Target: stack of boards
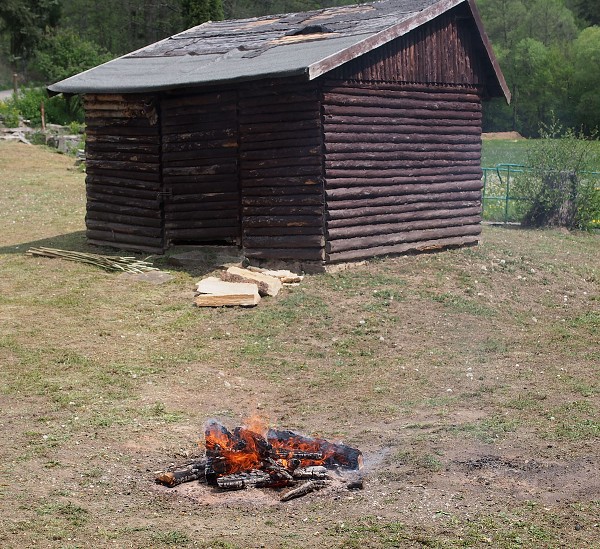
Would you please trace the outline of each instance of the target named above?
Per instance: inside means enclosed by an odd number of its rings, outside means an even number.
[[[246,268],[230,267],[220,274],[220,278],[213,276],[205,278],[197,284],[195,304],[200,307],[241,306],[249,307],[257,305],[260,301],[262,296],[276,296],[284,285],[298,285],[304,277],[286,270],[270,270],[253,267]]]

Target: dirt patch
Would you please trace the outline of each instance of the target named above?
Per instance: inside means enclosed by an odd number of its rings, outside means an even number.
[[[527,139],[518,132],[514,131],[508,131],[506,132],[486,132],[482,134],[482,139],[496,139],[517,140],[522,140]]]

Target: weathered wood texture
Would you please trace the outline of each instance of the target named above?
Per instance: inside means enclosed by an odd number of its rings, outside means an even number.
[[[123,95],[111,94],[95,95],[87,94],[84,99],[87,126],[86,161],[87,174],[86,179],[87,208],[86,221],[88,241],[95,244],[155,253],[164,251],[163,243],[160,184],[160,136],[155,96],[149,95]]]
[[[324,156],[327,236],[326,257],[327,261],[340,261],[476,242],[480,232],[481,210],[481,104],[477,90],[470,86],[444,86],[389,83],[343,82],[327,79],[323,89]]]
[[[242,190],[242,240],[246,256],[250,258],[266,258],[312,260],[323,260],[324,246],[322,166],[322,132],[320,110],[320,94],[318,86],[310,85],[250,85],[240,90],[239,107],[240,157],[240,175]]]
[[[474,23],[467,13],[468,7],[459,6],[419,27],[402,37],[386,44],[330,72],[327,76],[334,79],[343,80],[432,83],[447,84],[483,84],[484,75],[481,60],[482,56],[478,48],[478,38]]]
[[[196,242],[219,240],[234,241],[240,237],[240,201],[238,175],[237,93],[233,91],[194,93],[187,91],[185,95],[173,94],[164,98],[161,103],[162,159],[162,169],[165,197],[164,207],[165,225],[165,238],[167,243]]]

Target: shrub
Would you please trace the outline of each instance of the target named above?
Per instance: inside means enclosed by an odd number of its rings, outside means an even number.
[[[66,125],[74,121],[79,123],[83,122],[84,114],[79,98],[75,97],[67,99],[62,96],[49,97],[45,89],[41,88],[28,88],[20,91],[16,98],[13,97],[5,102],[13,112],[15,111],[19,114],[33,126],[39,127],[41,124],[41,103],[44,103],[46,122],[55,124]]]
[[[555,122],[540,129],[541,139],[530,142],[527,153],[527,167],[532,168],[515,182],[515,193],[527,199],[522,220],[522,225],[531,227],[560,226],[570,229],[590,229],[600,214],[600,192],[596,187],[599,181],[588,173],[592,166],[594,152],[593,143],[580,132],[570,129],[563,130],[559,124]]]
[[[5,126],[11,128],[18,127],[19,123],[19,112],[13,105],[8,102],[0,101],[0,118]]]

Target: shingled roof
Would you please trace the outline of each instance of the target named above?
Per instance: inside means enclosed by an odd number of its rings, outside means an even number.
[[[379,2],[324,9],[309,12],[267,16],[245,19],[205,23],[52,85],[48,89],[54,93],[135,93],[238,82],[242,81],[295,76],[311,80],[420,26],[460,4],[469,6],[481,38],[482,52],[487,57],[489,78],[488,94],[511,97],[494,55],[473,0],[384,0]]]

